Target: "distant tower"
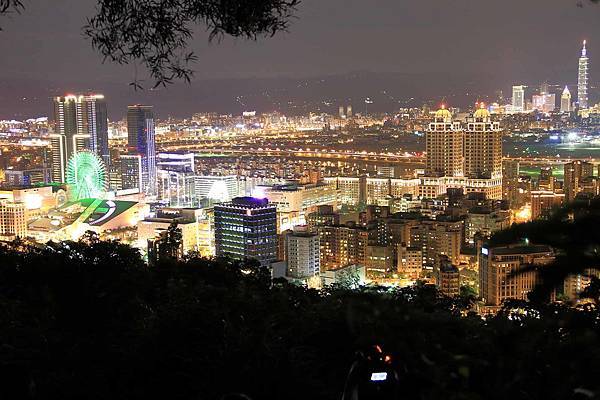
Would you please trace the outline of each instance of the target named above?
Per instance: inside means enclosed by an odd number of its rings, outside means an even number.
[[[348,118],[352,117],[353,112],[352,111],[352,107],[353,106],[349,105],[347,107],[346,115]]]
[[[583,109],[588,108],[588,83],[589,79],[588,72],[588,60],[586,46],[586,42],[584,39],[580,59],[579,57],[578,78],[578,103],[579,107]]]
[[[565,86],[561,96],[561,107],[560,109],[561,113],[567,113],[571,112],[571,95],[569,90],[567,86]]]
[[[514,112],[525,112],[525,90],[526,86],[519,85],[512,87],[512,107]]]
[[[340,106],[339,109],[339,117],[341,118],[345,118],[346,115],[344,113],[344,106]]]

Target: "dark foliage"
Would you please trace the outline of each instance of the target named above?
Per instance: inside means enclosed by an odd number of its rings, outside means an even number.
[[[194,73],[189,65],[197,59],[193,52],[188,49],[189,42],[192,38],[194,26],[205,26],[208,31],[210,40],[226,35],[254,39],[260,36],[271,36],[286,29],[299,0],[247,0],[243,1],[231,0],[99,0],[96,15],[88,19],[84,31],[86,36],[91,39],[92,45],[107,59],[122,64],[139,62],[145,66],[154,82],[154,87],[163,86],[177,80],[189,81]],[[136,88],[141,87],[141,81],[137,80],[132,83]]]
[[[61,399],[219,399],[228,393],[244,393],[254,399],[339,399],[355,351],[377,343],[391,353],[402,383],[402,395],[406,398],[431,399],[555,399],[598,398],[600,365],[599,314],[594,307],[577,310],[556,306],[535,307],[522,303],[509,304],[500,315],[485,321],[474,315],[465,315],[461,303],[442,297],[429,285],[397,290],[373,288],[356,291],[337,289],[321,293],[280,282],[271,284],[257,264],[245,265],[225,259],[210,260],[188,257],[184,261],[147,268],[136,251],[117,242],[102,242],[90,234],[82,241],[61,243],[39,248],[17,243],[0,248],[0,377],[0,398]]]
[[[492,243],[499,245],[528,241],[534,244],[543,244],[551,246],[556,252],[556,261],[549,266],[539,269],[542,282],[531,295],[533,301],[547,302],[553,290],[560,288],[567,277],[574,274],[587,275],[593,275],[599,271],[600,265],[600,205],[600,197],[592,200],[584,200],[576,201],[558,210],[545,220],[538,220],[524,224],[515,224],[509,229],[497,232],[492,238]]]

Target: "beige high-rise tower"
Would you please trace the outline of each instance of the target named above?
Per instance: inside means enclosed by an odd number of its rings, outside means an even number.
[[[463,150],[463,133],[460,122],[453,121],[451,112],[443,107],[435,113],[434,120],[430,123],[426,133],[426,176],[437,176],[460,177],[464,176],[463,163],[464,163]]]
[[[465,131],[464,153],[465,157],[465,176],[478,179],[490,179],[502,177],[502,132],[498,122],[492,122],[490,112],[485,109],[483,103],[480,108],[475,111],[472,117],[468,118]]]

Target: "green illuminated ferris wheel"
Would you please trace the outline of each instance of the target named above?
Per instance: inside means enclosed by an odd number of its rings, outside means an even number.
[[[72,198],[76,200],[101,197],[105,194],[107,187],[107,178],[106,168],[102,160],[97,155],[90,151],[78,151],[68,160],[66,175],[66,183],[72,187]]]

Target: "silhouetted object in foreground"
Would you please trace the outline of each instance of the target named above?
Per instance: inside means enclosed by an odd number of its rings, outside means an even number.
[[[345,386],[342,400],[385,400],[393,400],[397,399],[400,392],[400,380],[398,374],[392,366],[392,356],[383,352],[380,346],[376,345],[364,352],[357,353],[357,358],[351,367]]]

